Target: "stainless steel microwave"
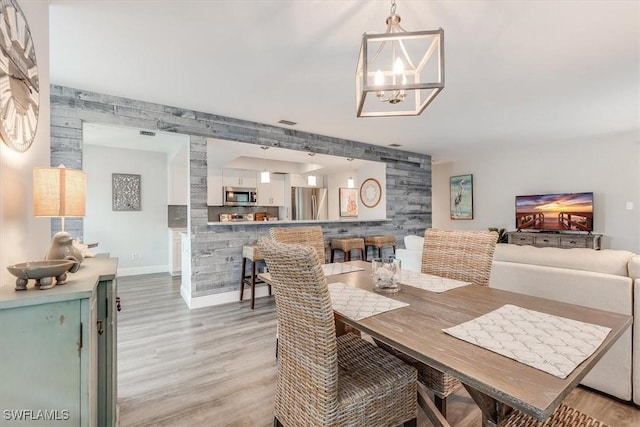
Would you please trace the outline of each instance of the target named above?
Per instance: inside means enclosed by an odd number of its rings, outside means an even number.
[[[257,205],[257,192],[256,188],[234,187],[223,187],[223,197],[225,206],[253,206]]]

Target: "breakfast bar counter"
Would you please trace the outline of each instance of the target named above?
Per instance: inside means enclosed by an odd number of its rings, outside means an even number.
[[[392,222],[392,219],[357,219],[326,220],[293,220],[249,221],[230,221],[226,222],[216,221],[211,221],[207,222],[207,226],[213,226],[217,227],[221,226],[250,225],[266,225],[270,226],[279,225],[293,225],[300,224],[298,225],[315,224],[319,225],[328,224],[338,224],[343,223],[347,224],[352,223],[364,223],[362,222],[381,223]]]

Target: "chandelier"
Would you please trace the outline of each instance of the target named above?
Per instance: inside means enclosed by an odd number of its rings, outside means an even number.
[[[396,5],[393,0],[389,15],[386,20],[387,28],[385,34],[363,34],[356,72],[356,91],[357,117],[409,116],[418,115],[428,106],[444,87],[444,32],[441,28],[435,30],[408,32],[400,26],[401,17],[395,13]]]

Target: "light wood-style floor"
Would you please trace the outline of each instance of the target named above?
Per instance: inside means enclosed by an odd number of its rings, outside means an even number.
[[[275,354],[275,306],[273,298],[258,298],[254,310],[250,310],[248,301],[220,306],[189,310],[179,294],[180,278],[162,274],[118,278],[118,293],[122,300],[122,309],[118,321],[118,397],[120,426],[271,426],[276,369]],[[569,398],[572,405],[614,427],[640,426],[640,408],[622,403],[579,387]],[[448,419],[452,426],[469,427],[481,425],[480,412],[466,393],[462,390],[448,400]],[[421,414],[418,421],[419,427],[427,427],[431,425]]]

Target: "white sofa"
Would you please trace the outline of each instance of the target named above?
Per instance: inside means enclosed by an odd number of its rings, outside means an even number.
[[[636,314],[640,317],[640,297],[634,302],[634,289],[640,296],[640,256],[624,250],[595,250],[583,248],[566,249],[498,244],[495,252],[490,283],[492,287],[629,315]],[[583,384],[618,398],[640,404],[640,327],[624,333],[616,343],[585,378]],[[413,271],[420,271],[422,252],[423,236],[405,236],[405,249],[398,249],[395,256],[402,261],[402,268]]]

